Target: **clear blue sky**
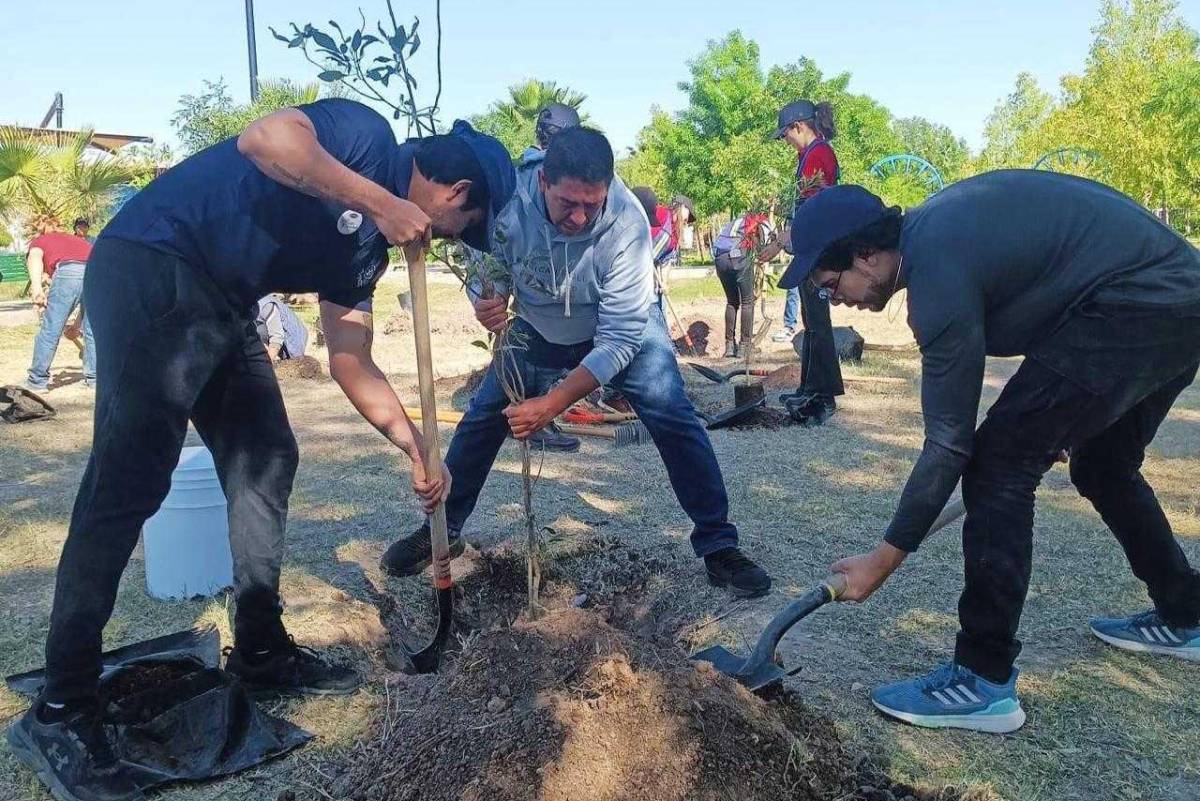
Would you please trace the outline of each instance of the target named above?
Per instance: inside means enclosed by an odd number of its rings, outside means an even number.
[[[1099,11],[1099,0],[1010,0],[1004,4],[945,0],[853,0],[839,3],[742,0],[735,2],[616,0],[574,4],[512,0],[443,0],[444,120],[480,111],[525,76],[551,79],[588,94],[587,109],[620,149],[632,144],[654,104],[674,111],[684,103],[676,84],[687,77],[686,63],[710,40],[738,27],[760,45],[764,66],[810,56],[828,74],[850,71],[853,89],[881,99],[898,116],[920,115],[948,125],[977,148],[985,117],[1023,69],[1034,73],[1043,87],[1057,92],[1059,76],[1082,69]],[[37,125],[57,90],[65,93],[67,127],[90,124],[105,132],[141,134],[174,144],[169,121],[181,94],[199,91],[203,80],[225,77],[237,100],[248,96],[243,0],[132,0],[100,6],[80,0],[55,0],[32,7],[4,36],[4,78],[0,85],[0,121]],[[359,3],[307,0],[255,0],[260,75],[313,80],[313,71],[298,53],[273,40],[266,28],[296,22],[355,21],[360,3],[370,16],[386,13],[384,0],[363,0]],[[432,76],[433,0],[393,0],[400,14],[421,16],[424,39],[418,75]],[[1181,0],[1180,12],[1193,28],[1200,28],[1200,0]]]

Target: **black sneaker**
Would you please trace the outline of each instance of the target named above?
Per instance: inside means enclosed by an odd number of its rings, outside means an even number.
[[[381,568],[392,576],[410,576],[419,574],[432,563],[431,534],[428,524],[424,524],[412,534],[393,543],[385,552],[381,560]],[[450,531],[449,550],[452,559],[462,555],[465,548],[465,541],[457,532]]]
[[[123,767],[109,743],[99,716],[99,708],[93,706],[71,714],[59,721],[47,721],[42,704],[39,700],[27,713],[9,727],[6,738],[15,757],[34,771],[57,801],[121,801],[143,799],[142,794]]]
[[[722,587],[728,586],[737,597],[746,598],[760,597],[767,594],[771,587],[771,579],[767,573],[736,547],[728,547],[704,556],[704,562],[709,582],[715,586]]]
[[[797,391],[796,393],[781,396],[781,401],[793,420],[807,427],[813,427],[821,425],[831,417],[836,410],[836,402],[832,396]]]
[[[352,668],[327,664],[315,650],[296,644],[290,636],[288,644],[260,655],[242,647],[226,648],[226,671],[239,678],[252,693],[258,694],[349,695],[363,684],[360,675]]]

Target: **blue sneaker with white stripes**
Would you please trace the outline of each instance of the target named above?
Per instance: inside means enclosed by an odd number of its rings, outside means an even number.
[[[1016,731],[1024,724],[1026,717],[1015,692],[1018,671],[1014,668],[1008,683],[998,684],[989,681],[965,667],[952,662],[943,665],[926,675],[880,687],[872,693],[871,700],[875,707],[887,715],[918,726],[933,728],[958,728],[1000,734]]]
[[[1099,639],[1116,647],[1131,651],[1169,655],[1191,661],[1200,661],[1200,627],[1183,627],[1167,625],[1155,609],[1125,618],[1098,618],[1091,621],[1090,628]]]

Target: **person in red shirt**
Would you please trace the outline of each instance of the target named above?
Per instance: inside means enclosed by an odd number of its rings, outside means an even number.
[[[67,326],[70,315],[79,306],[83,337],[83,370],[85,387],[93,387],[95,380],[95,350],[91,327],[81,306],[85,266],[91,254],[92,244],[82,237],[54,230],[56,223],[43,226],[43,232],[30,243],[27,262],[34,303],[41,315],[41,325],[35,338],[33,357],[24,387],[34,392],[46,392],[49,386],[50,369],[59,340]],[[43,286],[48,280],[49,288]]]
[[[797,391],[782,398],[793,418],[807,426],[819,425],[829,418],[836,409],[834,397],[845,393],[833,334],[828,300],[823,299],[809,286],[789,290],[784,313],[784,329],[773,336],[775,342],[787,342],[795,337],[797,304],[800,308],[805,332],[801,350],[802,382]],[[829,142],[836,134],[830,103],[813,103],[807,100],[797,100],[783,107],[779,113],[775,138],[786,140],[798,153],[796,208],[825,188],[839,182],[838,158]]]

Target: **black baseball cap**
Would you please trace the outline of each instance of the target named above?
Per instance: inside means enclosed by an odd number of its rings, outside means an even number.
[[[784,106],[778,113],[777,128],[771,138],[780,139],[789,126],[797,122],[806,122],[815,119],[816,109],[814,104],[807,100],[798,100]]]
[[[884,215],[886,208],[882,200],[861,186],[853,185],[841,185],[826,188],[799,206],[794,215],[791,226],[791,237],[793,260],[778,281],[778,287],[785,289],[797,287],[811,274],[820,256],[829,245],[875,222]]]
[[[515,170],[507,150],[496,138],[477,131],[465,120],[456,120],[449,131],[450,135],[460,138],[469,146],[479,165],[486,181],[489,201],[489,207],[483,221],[464,230],[461,236],[462,241],[476,250],[491,252],[491,232],[494,226],[495,218],[512,197],[515,187]]]

